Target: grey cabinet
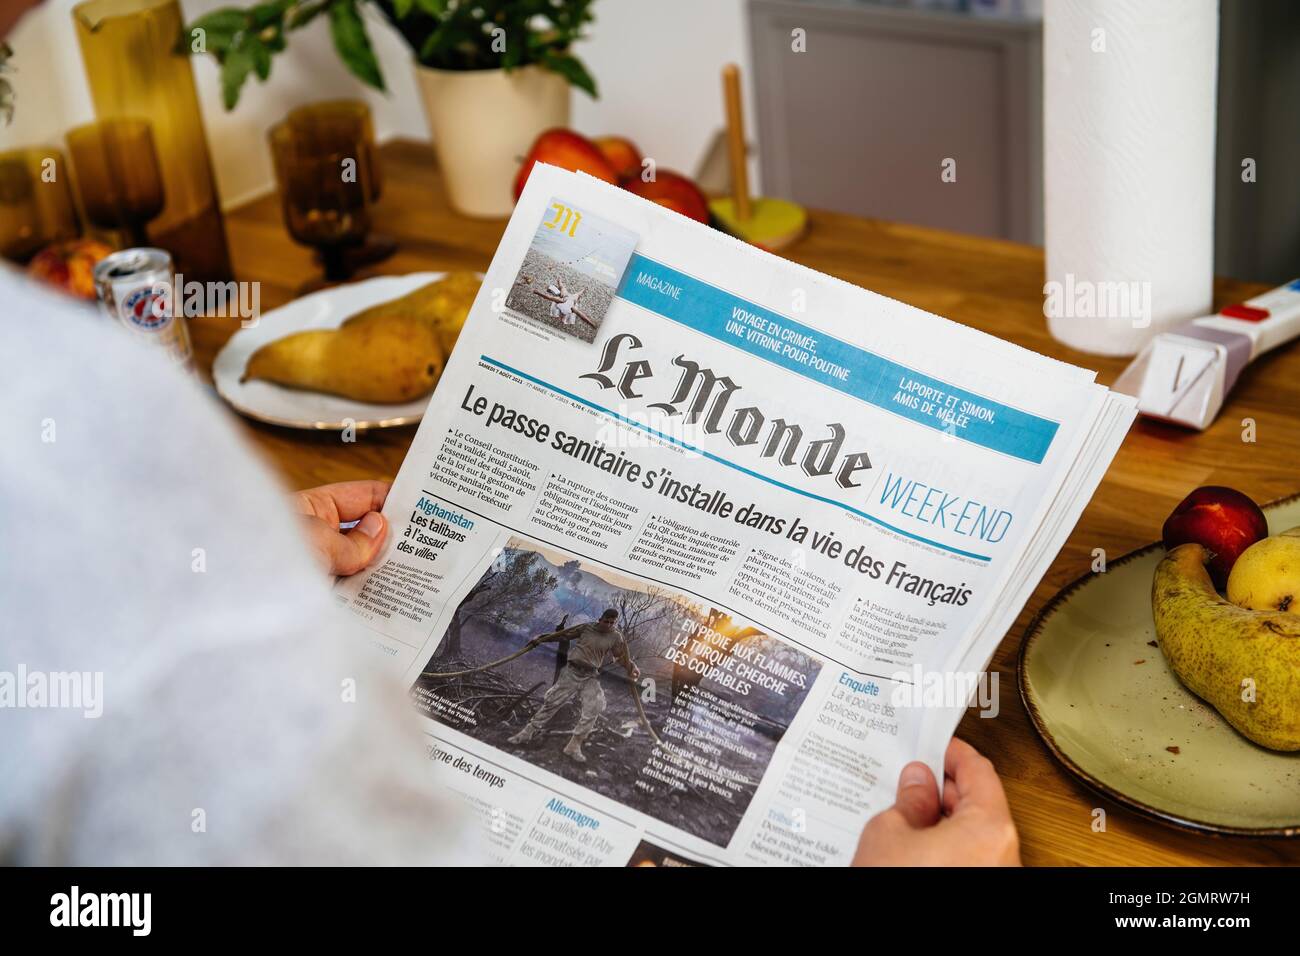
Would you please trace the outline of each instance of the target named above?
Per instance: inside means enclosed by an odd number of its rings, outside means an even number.
[[[818,208],[1042,244],[1041,21],[1025,19],[992,19],[863,3],[813,3],[790,0],[749,0],[758,147],[764,192]],[[943,181],[946,161],[956,180]],[[799,29],[806,49],[798,51]]]

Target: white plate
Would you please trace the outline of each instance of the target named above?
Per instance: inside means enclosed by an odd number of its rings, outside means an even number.
[[[213,364],[213,381],[220,396],[243,415],[272,424],[303,429],[339,430],[349,425],[359,428],[392,427],[417,423],[422,419],[430,394],[407,403],[375,404],[311,391],[292,389],[262,380],[239,381],[250,357],[260,346],[300,331],[337,328],[348,317],[372,305],[395,299],[447,274],[439,272],[424,272],[398,276],[383,276],[323,290],[302,297],[262,315],[255,327],[238,330],[220,351]]]

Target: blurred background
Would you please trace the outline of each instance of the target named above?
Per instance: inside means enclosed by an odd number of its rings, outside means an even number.
[[[599,83],[599,99],[572,91],[570,126],[587,136],[613,133],[630,138],[660,165],[695,175],[707,189],[726,188],[710,171],[720,163],[724,120],[718,76],[723,63],[742,66],[754,189],[820,208],[1042,245],[1042,0],[881,0],[599,0],[591,7],[596,19],[574,51]],[[1295,276],[1300,256],[1300,5],[1294,0],[1221,0],[1215,211],[1215,271],[1243,279],[1278,283]],[[265,83],[250,78],[235,110],[223,109],[218,64],[209,56],[191,58],[220,202],[227,209],[275,186],[266,131],[294,106],[329,98],[364,99],[371,107],[377,138],[430,138],[408,47],[368,4],[362,9],[388,89],[384,94],[359,84],[335,54],[325,17],[296,32]],[[65,132],[95,118],[71,12],[74,0],[48,0],[10,37],[16,108],[11,124],[0,127],[0,149],[62,141]],[[962,175],[953,189],[934,190],[935,156],[962,157]],[[803,28],[812,57],[770,55],[789,48],[793,28]],[[186,23],[222,6],[222,0],[183,0]],[[1241,156],[1257,160],[1258,180],[1246,186],[1238,173]]]

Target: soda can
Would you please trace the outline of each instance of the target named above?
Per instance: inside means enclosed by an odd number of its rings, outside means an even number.
[[[193,356],[190,339],[183,315],[175,313],[173,302],[174,275],[171,257],[165,250],[145,247],[127,249],[111,254],[99,262],[92,273],[101,309],[108,317],[125,328],[138,340],[163,349],[171,360],[189,370],[193,370]]]

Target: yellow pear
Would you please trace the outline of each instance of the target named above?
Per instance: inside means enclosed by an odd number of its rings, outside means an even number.
[[[443,350],[436,332],[427,322],[404,314],[388,314],[371,321],[349,324],[333,330],[314,330],[292,334],[261,347],[250,357],[242,379],[262,379],[290,387],[333,394],[372,403],[401,403],[426,395],[434,386],[443,366]]]
[[[372,322],[391,315],[400,314],[418,318],[429,323],[437,333],[445,355],[450,355],[481,285],[481,280],[470,271],[449,272],[441,279],[426,284],[399,298],[372,306],[350,317],[343,323],[344,327]]]
[[[1230,601],[1241,607],[1258,610],[1277,610],[1300,614],[1300,526],[1257,542],[1244,551],[1233,565],[1227,584],[1227,595]]]
[[[451,273],[438,283],[434,283],[438,288],[432,304],[437,330],[446,352],[449,356],[459,337],[481,285],[481,280],[471,272]]]
[[[1173,548],[1158,564],[1153,580],[1152,607],[1159,647],[1177,676],[1187,687],[1210,704],[1238,731],[1259,745],[1281,751],[1300,751],[1300,616],[1282,612],[1244,609],[1222,598],[1216,590],[1204,565],[1211,555],[1200,544],[1190,543]]]

